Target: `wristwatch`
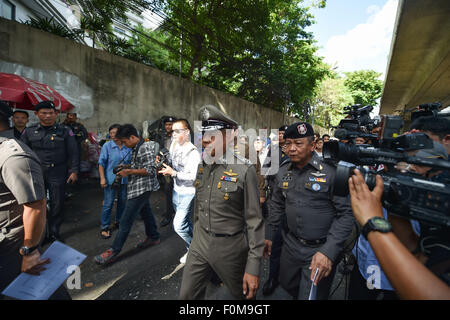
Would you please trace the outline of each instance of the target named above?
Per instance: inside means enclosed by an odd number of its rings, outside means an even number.
[[[367,240],[368,233],[372,231],[378,231],[383,233],[387,233],[392,231],[392,227],[388,221],[383,218],[379,217],[374,217],[370,219],[369,219],[362,229],[362,233]]]
[[[28,256],[29,255],[39,247],[39,245],[35,245],[37,246],[34,246],[30,248],[26,246],[21,247],[19,251],[20,255],[24,256]]]

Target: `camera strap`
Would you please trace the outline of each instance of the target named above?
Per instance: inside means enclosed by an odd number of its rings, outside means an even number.
[[[133,159],[133,161],[131,162],[135,163],[136,161],[137,156],[140,148],[143,144],[145,141],[145,140],[141,138],[141,139],[136,146],[134,151],[135,151]]]

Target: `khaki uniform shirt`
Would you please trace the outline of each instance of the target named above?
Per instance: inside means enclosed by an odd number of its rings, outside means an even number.
[[[200,163],[195,184],[196,188],[194,222],[197,226],[209,232],[232,235],[246,230],[247,234],[249,249],[245,272],[257,276],[259,275],[260,265],[264,247],[264,225],[259,203],[259,195],[257,187],[257,179],[255,167],[247,160],[237,155],[233,154],[230,161],[224,160],[211,164]]]
[[[23,229],[22,215],[23,211],[23,204],[45,199],[45,191],[43,178],[39,160],[35,154],[25,145],[14,139],[10,139],[0,138],[0,244],[5,238],[9,238]]]

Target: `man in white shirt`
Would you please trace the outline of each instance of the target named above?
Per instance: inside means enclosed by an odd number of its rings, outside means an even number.
[[[172,134],[173,140],[169,150],[170,155],[169,159],[171,166],[163,164],[164,168],[158,172],[160,173],[172,176],[174,180],[174,187],[172,199],[175,212],[175,216],[173,222],[174,229],[181,238],[186,242],[188,251],[192,238],[192,233],[193,229],[192,222],[190,218],[193,208],[195,192],[195,188],[194,183],[196,178],[198,166],[201,160],[200,154],[195,146],[190,141],[190,133],[188,120],[180,119],[174,122],[172,128]],[[181,263],[186,263],[187,253],[179,259]]]

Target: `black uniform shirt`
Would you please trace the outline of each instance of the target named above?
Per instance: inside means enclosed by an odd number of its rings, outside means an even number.
[[[296,237],[308,240],[315,240],[326,238],[326,242],[319,251],[334,261],[343,248],[344,243],[352,231],[354,220],[349,198],[332,195],[336,168],[323,162],[317,155],[313,155],[311,161],[300,170],[288,161],[281,168],[275,179],[269,214],[267,237],[270,241],[280,225],[281,218],[286,215],[289,232],[293,233]]]
[[[21,138],[37,155],[41,161],[41,164],[45,167],[55,167],[65,165],[69,159],[71,163],[71,170],[75,173],[79,173],[79,162],[77,142],[71,129],[63,124],[55,124],[50,127],[45,127],[40,124],[26,128]]]

